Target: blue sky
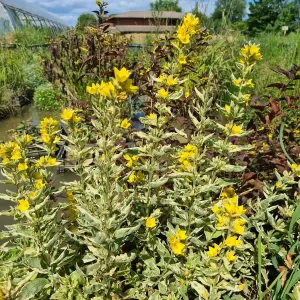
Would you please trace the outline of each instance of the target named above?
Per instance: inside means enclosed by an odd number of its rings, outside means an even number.
[[[26,0],[32,3],[35,3],[47,10],[55,14],[65,20],[69,25],[75,25],[77,20],[78,16],[82,13],[90,12],[96,8],[95,4],[95,0]],[[151,0],[107,0],[109,3],[108,9],[110,13],[120,13],[132,10],[148,10]],[[200,9],[208,14],[212,12],[214,5],[214,0],[202,0],[200,5]],[[194,8],[195,0],[179,0],[179,3],[182,8],[186,12],[190,11],[193,6]]]

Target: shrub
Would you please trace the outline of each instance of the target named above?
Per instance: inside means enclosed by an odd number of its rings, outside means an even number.
[[[188,14],[176,33],[156,42],[152,51],[149,70],[137,65],[134,72],[122,67],[113,67],[107,77],[88,84],[86,88],[89,109],[66,108],[62,110],[60,122],[64,125],[64,134],[60,133],[58,120],[46,118],[40,123],[40,137],[33,138],[29,135],[16,135],[13,141],[0,145],[3,173],[9,183],[16,185],[16,191],[0,195],[1,199],[15,202],[16,206],[1,214],[14,216],[17,222],[0,235],[9,242],[0,247],[0,287],[6,299],[140,299],[208,299],[212,300],[225,299],[288,299],[294,287],[294,294],[299,293],[299,187],[300,167],[297,161],[289,163],[274,172],[274,177],[263,177],[260,187],[246,185],[244,176],[252,165],[252,160],[244,159],[256,146],[248,142],[255,132],[247,127],[246,118],[253,110],[250,92],[254,86],[252,69],[262,58],[259,46],[250,43],[242,47],[231,80],[234,87],[229,94],[231,100],[225,105],[214,105],[215,100],[213,73],[204,79],[190,64],[196,55],[208,50],[209,34],[200,30],[199,20]],[[59,189],[53,185],[53,167],[59,165],[54,155],[60,142],[65,142],[68,158],[73,161],[72,171],[78,176],[78,180],[64,184]],[[131,118],[133,105],[144,95],[148,96],[142,108],[146,115],[139,118],[140,130],[135,129],[135,120]],[[28,158],[29,149],[36,144],[48,154],[37,159]],[[257,177],[264,175],[264,171],[258,171]]]
[[[61,107],[61,103],[60,96],[58,90],[53,87],[50,83],[39,86],[36,90],[35,90],[33,99],[38,108],[42,110],[57,110]]]

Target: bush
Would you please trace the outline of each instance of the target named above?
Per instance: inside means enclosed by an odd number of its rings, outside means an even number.
[[[259,46],[249,43],[241,48],[230,79],[231,87],[227,104],[216,104],[215,81],[213,72],[204,78],[191,66],[195,59],[209,48],[210,37],[207,32],[200,31],[199,20],[188,14],[177,32],[156,42],[151,52],[149,68],[137,63],[134,70],[118,67],[102,70],[107,76],[86,85],[87,103],[85,109],[63,108],[60,121],[46,117],[40,124],[40,136],[35,138],[25,134],[14,136],[14,140],[0,145],[1,166],[8,183],[16,185],[16,191],[0,195],[1,199],[14,202],[15,206],[1,214],[13,216],[17,222],[0,235],[7,242],[0,247],[0,285],[2,293],[6,299],[136,299],[140,300],[203,299],[290,299],[292,292],[298,298],[300,273],[299,254],[299,188],[300,166],[296,149],[288,159],[282,145],[282,131],[278,140],[269,136],[269,126],[273,119],[282,117],[279,101],[284,111],[294,109],[299,103],[300,95],[291,96],[294,81],[298,80],[299,66],[289,71],[277,70],[289,79],[288,84],[274,84],[284,95],[284,101],[265,96],[251,99],[250,92],[254,87],[253,69],[262,58]],[[54,156],[60,143],[65,143],[69,162],[73,164],[72,170],[79,179],[65,184],[61,188],[54,187],[54,167],[60,164]],[[29,150],[35,146],[42,148],[47,154],[37,159],[29,158]],[[132,117],[132,109],[143,95],[145,99],[142,109],[144,114]],[[266,160],[260,169],[255,167],[261,156]],[[259,116],[248,124],[248,116],[255,113]],[[274,147],[277,157],[273,157],[266,148]],[[64,134],[59,131],[59,122],[64,125]],[[298,146],[293,140],[293,148]]]
[[[58,110],[61,106],[62,102],[61,104],[60,96],[58,90],[53,87],[52,84],[48,83],[40,86],[35,90],[33,99],[38,108],[42,110]]]

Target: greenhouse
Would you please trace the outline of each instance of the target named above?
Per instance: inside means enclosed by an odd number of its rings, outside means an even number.
[[[17,28],[27,26],[31,26],[39,28],[45,27],[50,28],[54,31],[58,31],[62,30],[68,26],[64,21],[55,15],[36,5],[22,0],[0,0],[0,34],[6,33],[12,31]]]

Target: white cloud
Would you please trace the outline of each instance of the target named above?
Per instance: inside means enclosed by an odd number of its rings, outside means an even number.
[[[90,12],[95,9],[96,9],[95,0],[44,0],[40,1],[36,0],[28,0],[28,1],[36,4],[64,19],[67,23],[71,25],[75,25],[78,17],[82,13]],[[132,10],[149,10],[150,4],[149,6],[150,0],[143,1],[139,0],[108,0],[109,4],[108,9],[110,13],[120,13]],[[202,0],[200,6],[200,10],[208,14],[210,14],[213,10],[215,0]],[[183,9],[186,12],[190,11],[195,4],[195,0],[179,0],[179,4]]]

